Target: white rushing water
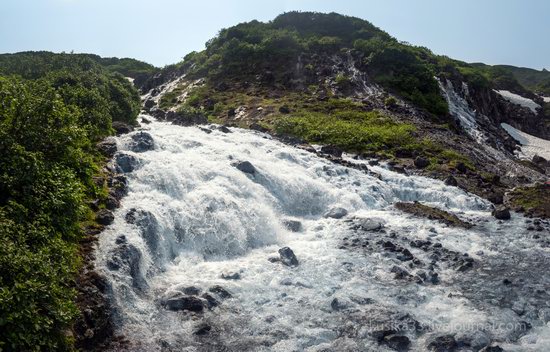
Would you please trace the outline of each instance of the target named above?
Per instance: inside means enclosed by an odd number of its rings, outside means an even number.
[[[506,90],[495,90],[495,92],[502,96],[505,99],[514,104],[519,105],[525,107],[529,109],[534,113],[536,114],[538,109],[542,108],[541,107],[541,106],[531,99],[523,97],[519,95]]]
[[[485,144],[487,138],[479,126],[478,119],[478,114],[470,108],[465,98],[461,96],[453,86],[452,82],[448,80],[445,82],[441,82],[441,80],[437,79],[442,92],[449,105],[449,111],[460,123],[465,132],[480,144]],[[468,86],[464,81],[461,88],[464,94],[468,95]]]
[[[138,158],[136,169],[128,173],[129,193],[115,213],[115,221],[100,237],[96,266],[106,275],[112,287],[117,333],[126,336],[133,351],[392,351],[388,344],[376,341],[376,331],[390,323],[408,324],[397,334],[409,337],[412,351],[422,351],[438,335],[453,334],[458,342],[479,348],[494,341],[508,351],[542,351],[550,348],[550,311],[547,290],[550,285],[548,250],[525,229],[525,219],[514,213],[511,222],[499,223],[491,217],[488,202],[436,180],[398,174],[378,166],[369,166],[372,173],[337,165],[306,151],[288,146],[257,132],[235,129],[227,134],[210,125],[211,134],[197,127],[182,127],[154,121],[148,127],[155,149],[138,153],[130,151],[134,133],[118,138],[120,152]],[[219,290],[211,294],[220,304],[200,313],[167,310],[162,299],[191,286],[205,293],[218,284],[232,295],[225,299]],[[470,230],[450,227],[438,222],[404,214],[392,206],[397,201],[418,201],[450,211],[477,225]],[[278,256],[278,249],[287,246],[293,250],[300,264],[293,268],[267,259]],[[336,207],[347,209],[348,215],[340,219],[325,218],[323,214]],[[244,160],[250,162],[256,170],[254,174],[242,172],[233,165]],[[299,221],[302,227],[291,232],[283,223],[289,220]],[[388,242],[408,251],[415,259],[403,258],[404,251],[392,251]],[[385,227],[358,229],[368,219]],[[411,274],[397,280],[396,265]],[[473,258],[473,268],[461,268],[465,258]],[[432,242],[427,249],[411,243],[417,240]],[[222,279],[222,274],[238,274],[239,279]]]

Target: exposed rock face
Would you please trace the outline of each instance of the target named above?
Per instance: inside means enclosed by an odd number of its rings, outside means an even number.
[[[133,287],[138,290],[141,291],[145,290],[148,286],[140,268],[141,264],[142,255],[138,248],[131,244],[126,243],[125,239],[121,237],[120,242],[118,247],[112,251],[111,258],[107,263],[108,270],[116,271],[123,270],[129,273],[132,278]]]
[[[428,350],[435,352],[452,352],[457,350],[458,345],[453,335],[443,335],[445,336],[440,336],[433,339],[428,345]]]

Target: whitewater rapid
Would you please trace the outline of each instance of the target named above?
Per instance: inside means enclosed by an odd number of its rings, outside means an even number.
[[[216,127],[180,127],[146,117],[153,122],[144,129],[153,137],[154,149],[142,152],[131,152],[134,133],[117,138],[119,153],[135,158],[133,171],[127,173],[130,191],[115,214],[115,221],[101,234],[95,263],[111,285],[116,332],[128,340],[131,351],[392,351],[374,337],[378,327],[396,321],[414,321],[414,327],[399,332],[411,340],[410,351],[424,351],[432,338],[448,334],[481,348],[493,341],[508,351],[541,351],[550,348],[550,310],[547,290],[550,284],[548,247],[525,230],[525,219],[514,213],[511,222],[499,222],[490,216],[490,203],[437,180],[399,174],[380,166],[368,166],[369,172],[335,164],[310,152],[284,144],[258,132],[233,128],[226,134]],[[167,310],[162,303],[164,297],[190,287],[202,292],[216,292],[215,286],[222,286],[232,297],[217,297],[219,305],[198,313]],[[392,207],[396,201],[417,201],[447,210],[476,225],[470,230],[449,227],[438,222],[406,215]],[[270,261],[281,247],[291,247],[300,263],[294,268]],[[414,279],[423,272],[437,272],[437,283],[395,279],[394,266],[407,270]],[[388,241],[405,248],[418,260],[413,264],[383,249]],[[361,231],[355,227],[367,218],[380,223],[383,229]],[[470,270],[460,271],[450,262],[470,256],[474,264]],[[434,262],[434,256],[441,248],[458,254],[448,262]],[[345,208],[349,214],[339,220],[323,216],[333,208]],[[245,160],[257,170],[252,175],[234,167]],[[434,245],[428,251],[412,245],[413,241],[431,241]],[[290,230],[284,223],[291,220],[301,223],[298,233]],[[511,280],[513,284],[503,284],[503,279]],[[238,279],[222,278],[233,275]]]

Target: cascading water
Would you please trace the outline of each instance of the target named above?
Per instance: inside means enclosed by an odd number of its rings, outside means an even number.
[[[441,335],[453,334],[456,343],[475,351],[495,340],[508,351],[540,351],[550,348],[550,311],[548,246],[525,230],[525,219],[515,214],[512,220],[503,224],[492,219],[488,202],[435,180],[398,174],[379,166],[369,166],[372,173],[337,165],[306,151],[288,146],[260,133],[238,129],[225,134],[217,128],[182,127],[154,121],[147,127],[154,148],[136,153],[135,142],[141,132],[119,137],[119,163],[127,173],[130,188],[114,221],[101,236],[97,253],[97,267],[107,276],[112,292],[117,333],[126,336],[131,351],[383,351],[397,348],[393,335],[409,338],[411,350],[423,350]],[[409,216],[393,208],[395,201],[420,201],[452,212],[476,225],[473,229],[453,228],[435,221]],[[298,265],[284,265],[279,259],[279,248],[290,247],[297,257]],[[332,209],[336,217],[324,217]]]

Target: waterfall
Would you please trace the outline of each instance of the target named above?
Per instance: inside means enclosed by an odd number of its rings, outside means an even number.
[[[550,330],[537,317],[545,312],[548,294],[541,291],[549,287],[548,252],[524,230],[524,219],[517,214],[507,223],[497,223],[491,216],[489,203],[462,190],[428,178],[398,174],[380,165],[369,165],[370,173],[339,165],[306,151],[284,144],[264,134],[235,128],[226,134],[214,125],[206,127],[176,126],[147,117],[152,122],[145,130],[118,137],[119,160],[125,160],[130,191],[115,214],[115,221],[101,235],[96,254],[96,264],[111,286],[116,332],[129,340],[129,351],[385,351],[389,345],[376,333],[391,320],[413,325],[398,332],[408,338],[411,350],[423,350],[434,335],[452,334],[483,343],[510,340],[500,345],[510,350],[546,346]],[[417,201],[446,210],[476,225],[473,229],[453,228],[436,221],[406,215],[392,206],[396,201]],[[135,140],[149,135],[153,143],[149,150],[136,148]],[[283,247],[290,247],[298,262],[286,266]],[[514,281],[513,296],[502,293],[513,286],[502,286],[503,277]],[[456,263],[475,263],[471,270],[458,270]],[[526,313],[520,316],[509,308],[518,303]],[[483,326],[485,328],[463,332],[462,327]],[[521,330],[525,320],[534,327],[528,331]],[[514,284],[523,279],[521,287]]]

